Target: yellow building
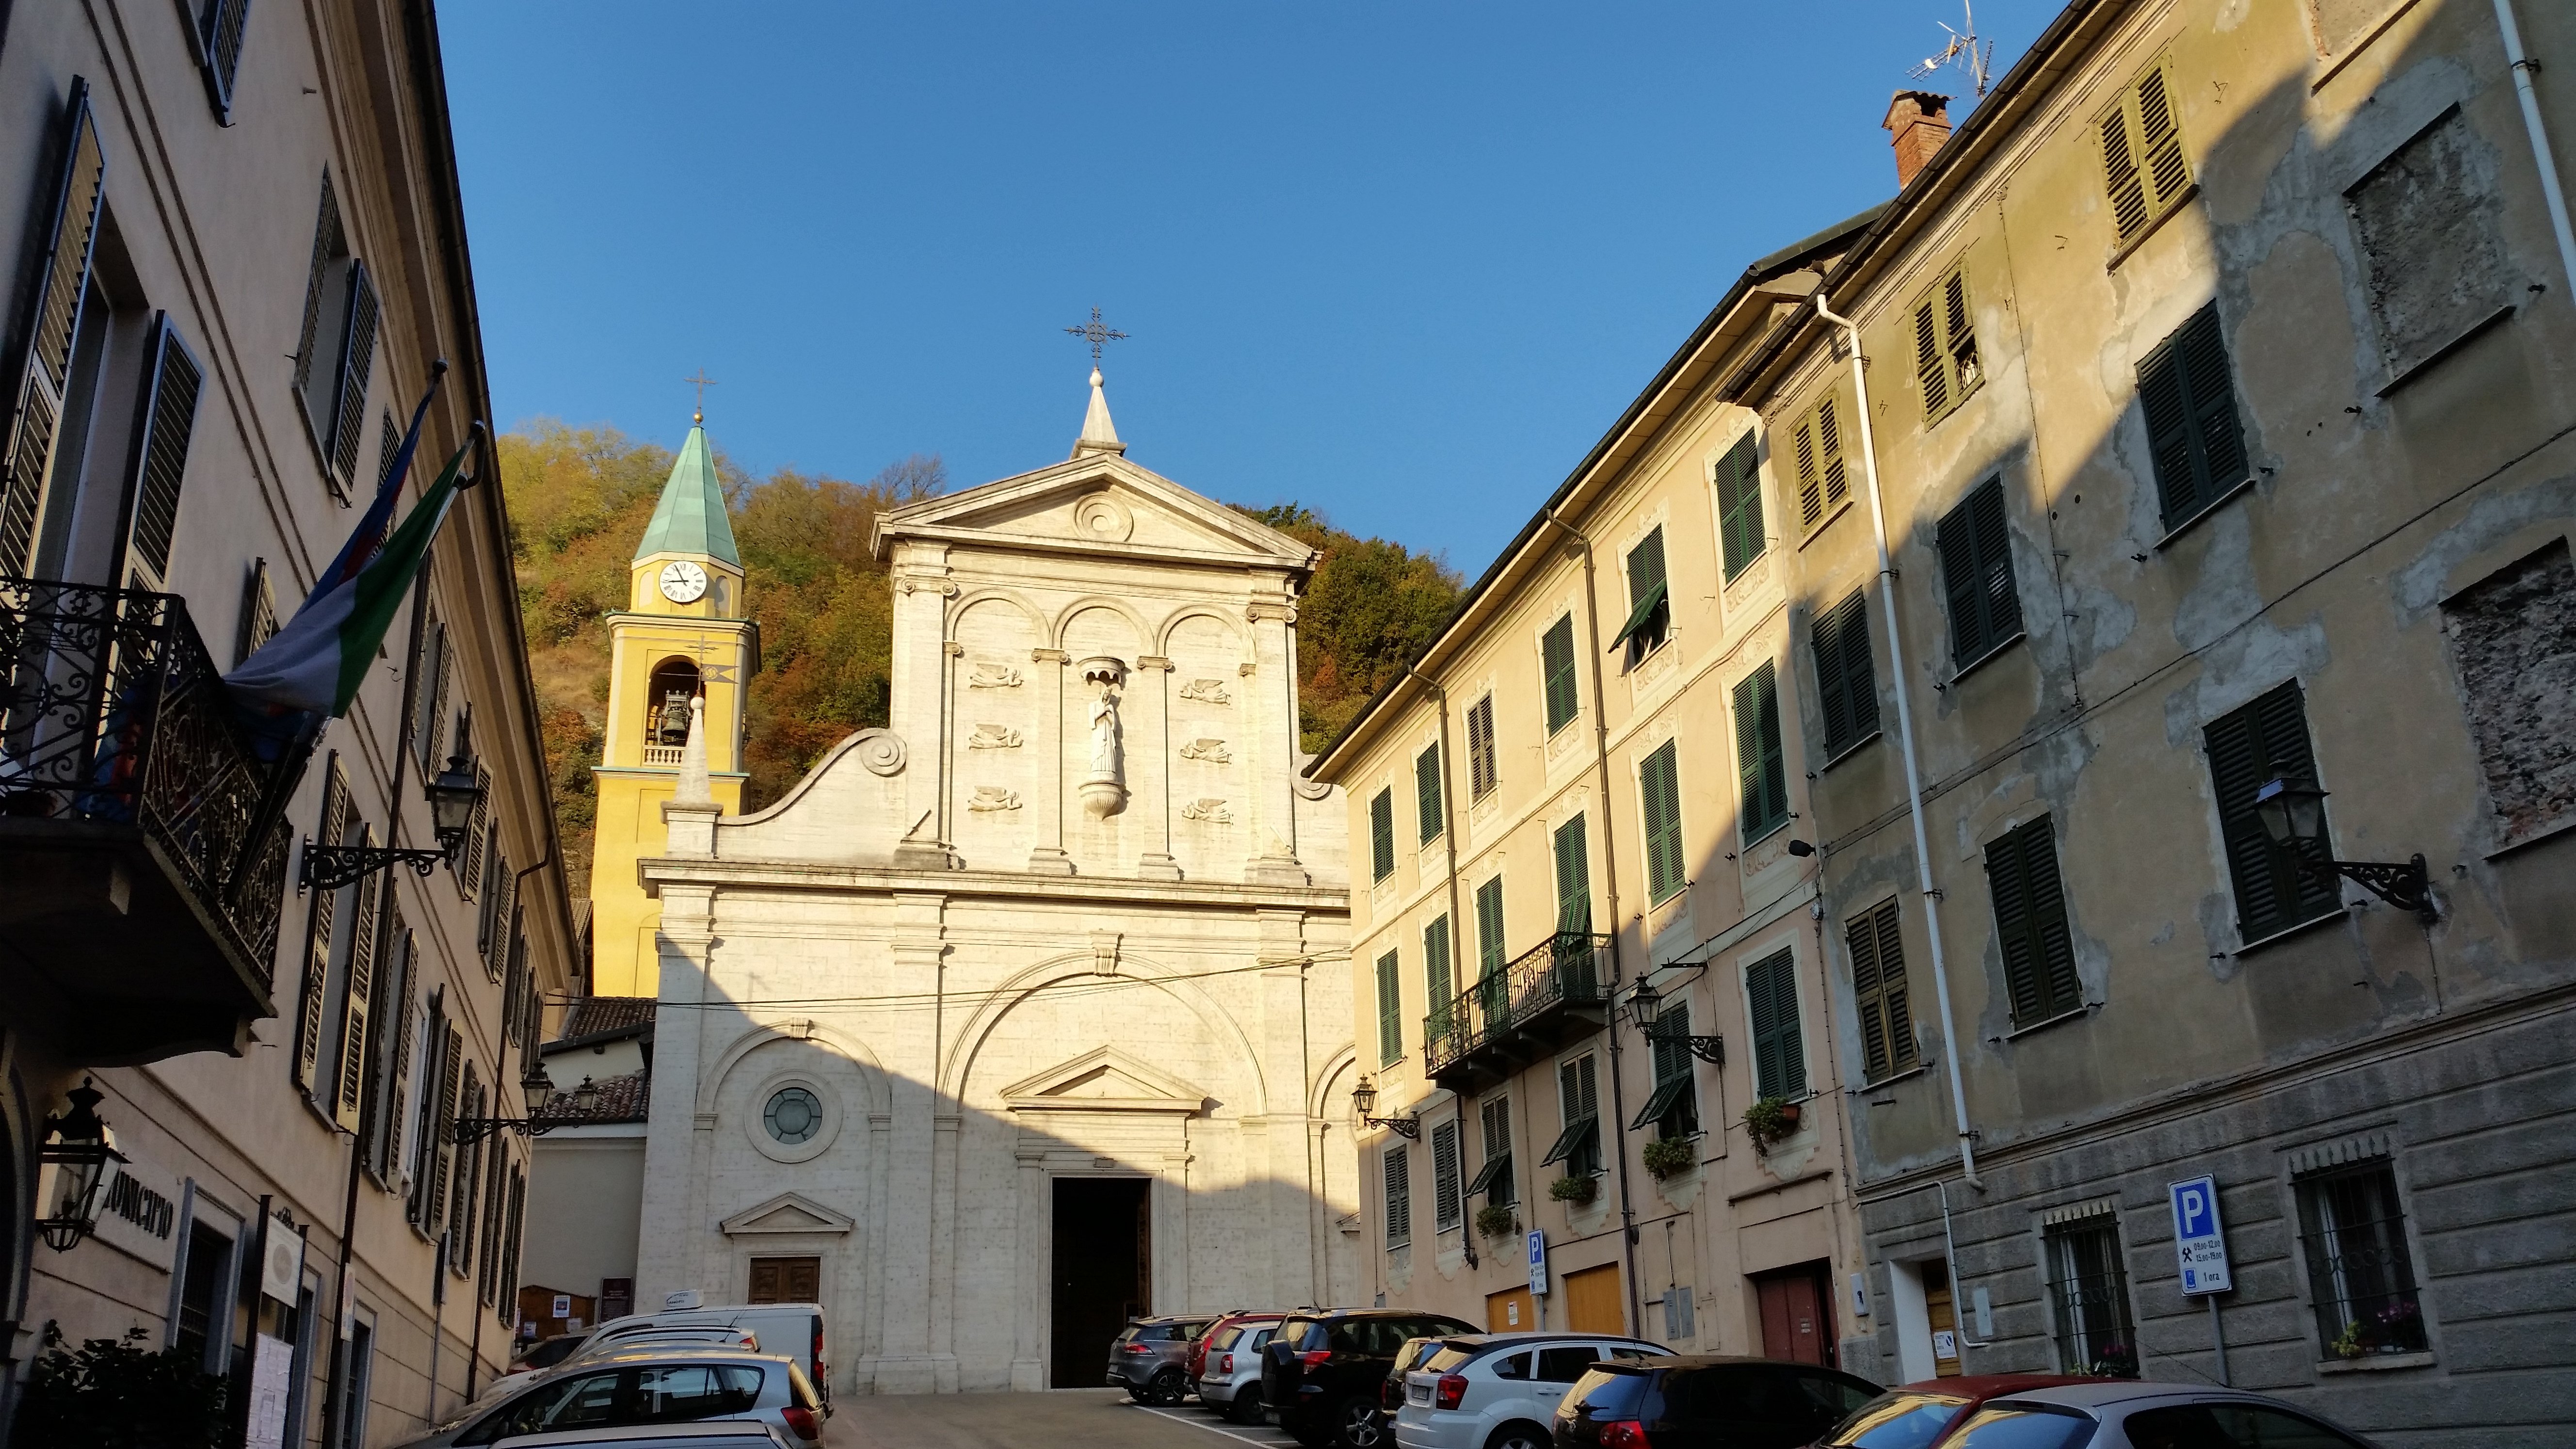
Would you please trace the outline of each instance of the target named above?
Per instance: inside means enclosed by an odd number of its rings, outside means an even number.
[[[594,930],[593,995],[653,997],[659,987],[655,941],[661,905],[641,888],[636,862],[665,853],[666,831],[661,807],[675,792],[693,697],[704,698],[704,741],[712,795],[727,814],[740,814],[742,797],[741,745],[746,727],[745,690],[758,665],[758,627],[746,616],[744,571],[737,552],[719,479],[700,414],[694,421],[631,563],[628,609],[611,615],[611,687],[602,762],[596,769],[598,796],[592,888]]]

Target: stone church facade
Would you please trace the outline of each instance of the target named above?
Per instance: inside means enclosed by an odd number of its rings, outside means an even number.
[[[728,815],[706,790],[703,751],[664,810],[670,841],[638,871],[660,907],[658,1025],[637,1278],[639,1306],[690,1287],[719,1302],[809,1285],[826,1308],[834,1390],[896,1392],[1095,1385],[1124,1315],[1347,1300],[1360,1291],[1348,1097],[1353,1080],[1343,808],[1298,772],[1294,605],[1315,558],[1307,547],[1126,460],[1094,374],[1084,434],[1069,462],[886,513],[874,539],[895,587],[890,726],[850,736],[774,807]]]

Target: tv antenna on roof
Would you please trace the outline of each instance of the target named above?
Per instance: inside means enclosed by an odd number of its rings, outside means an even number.
[[[1970,78],[1976,98],[1981,100],[1989,88],[1989,73],[1993,41],[1980,39],[1974,28],[1972,4],[1962,1],[1966,27],[1962,30],[1940,24],[1950,38],[1943,52],[1922,61],[1909,72],[1909,78],[1923,79],[1948,66],[1956,65]]]

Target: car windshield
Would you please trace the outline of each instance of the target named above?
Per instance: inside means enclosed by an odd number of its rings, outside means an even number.
[[[1592,1367],[1585,1371],[1566,1392],[1563,1402],[1596,1418],[1639,1417],[1637,1410],[1650,1386],[1648,1374]]]
[[[1246,1330],[1242,1327],[1238,1326],[1218,1330],[1212,1337],[1208,1346],[1211,1351],[1229,1349],[1243,1336]]]
[[[1871,1401],[1842,1422],[1821,1442],[1831,1449],[1926,1449],[1969,1401],[1965,1398],[1917,1392],[1893,1391]]]
[[[1445,1374],[1470,1361],[1476,1355],[1473,1348],[1452,1343],[1442,1343],[1434,1354],[1421,1365],[1422,1371]]]
[[[2078,1411],[2038,1405],[1997,1404],[1978,1411],[1943,1449],[2080,1449],[2089,1443],[2097,1423]]]
[[[1122,1331],[1113,1342],[1126,1343],[1136,1341],[1142,1332],[1141,1326],[1131,1324]]]

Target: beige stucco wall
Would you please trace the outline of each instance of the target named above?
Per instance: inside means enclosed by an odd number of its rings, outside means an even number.
[[[522,1283],[584,1296],[599,1296],[603,1278],[634,1278],[646,1156],[643,1125],[560,1128],[537,1141],[532,1157]]]

